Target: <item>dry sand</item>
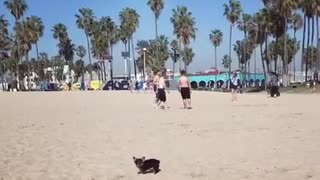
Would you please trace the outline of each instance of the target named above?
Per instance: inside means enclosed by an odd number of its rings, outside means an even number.
[[[136,94],[132,95],[127,92],[56,92],[46,93],[36,92],[34,93],[0,93],[0,180],[102,180],[151,180],[155,179],[164,180],[187,180],[191,179],[204,180],[240,180],[244,179],[255,180],[320,180],[320,140],[319,95],[300,95],[284,94],[278,99],[267,98],[266,94],[248,94],[240,96],[240,101],[235,103],[230,101],[230,94],[203,92],[192,92],[194,110],[182,110],[180,97],[177,92],[172,92],[168,97],[171,110],[156,110],[152,108],[153,94]],[[162,171],[157,174],[139,175],[132,159],[133,156],[161,159],[160,167]]]

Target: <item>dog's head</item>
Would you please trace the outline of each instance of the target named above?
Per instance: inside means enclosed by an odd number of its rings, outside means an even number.
[[[139,168],[142,166],[144,161],[145,161],[145,157],[139,158],[133,157],[133,160],[136,166]]]

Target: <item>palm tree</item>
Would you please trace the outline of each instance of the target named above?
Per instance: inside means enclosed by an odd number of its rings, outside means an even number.
[[[94,14],[92,9],[86,8],[82,8],[80,9],[79,10],[79,14],[77,14],[75,15],[76,19],[76,23],[78,27],[79,28],[83,30],[84,30],[86,37],[87,43],[88,55],[90,67],[91,67],[92,64],[90,48],[90,38],[92,31],[92,25],[95,18]],[[91,81],[92,79],[92,70],[91,69],[89,70]]]
[[[25,12],[28,8],[28,6],[25,0],[8,0],[4,1],[4,3],[5,6],[15,18],[16,22],[20,20],[23,16]]]
[[[195,19],[192,15],[192,13],[188,11],[187,7],[183,6],[178,6],[177,9],[173,9],[173,15],[170,19],[172,24],[173,24],[174,33],[179,41],[179,52],[181,52],[181,42],[184,46],[183,50],[184,49],[190,44],[191,39],[195,39],[196,37],[196,33],[197,29],[195,26],[196,24]],[[181,72],[181,59],[179,62],[179,69]]]
[[[64,59],[69,66],[70,69],[73,62],[75,46],[72,42],[68,35],[67,28],[64,24],[60,23],[59,23],[55,25],[54,26],[52,30],[54,39],[56,39],[60,42],[57,45],[59,49],[59,56],[64,57]]]
[[[75,52],[76,50],[76,54],[82,61],[85,56],[87,52],[86,48],[84,46],[80,45],[76,48]]]
[[[23,20],[17,23],[15,27],[15,31],[17,32],[16,36],[21,49],[22,55],[24,55],[26,60],[27,70],[28,86],[28,90],[30,90],[31,81],[30,76],[30,70],[29,55],[29,51],[30,51],[32,47],[32,44],[34,41],[33,33],[34,34],[31,20],[29,19],[31,18],[27,18],[27,20]]]
[[[294,38],[296,41],[296,32],[301,29],[304,23],[302,17],[299,13],[294,13],[290,20],[292,24],[291,23],[291,27],[294,31]],[[293,77],[295,82],[296,74],[296,58],[294,55],[293,66],[294,75]]]
[[[60,44],[61,43],[66,41],[68,37],[67,28],[64,24],[60,23],[54,25],[52,30],[53,34],[53,38],[59,40]]]
[[[192,49],[193,48],[186,47],[183,52],[182,55],[182,59],[185,65],[185,69],[187,73],[187,67],[191,64],[193,60],[195,55]]]
[[[178,44],[177,40],[172,40],[170,44],[171,50],[170,55],[173,62],[173,67],[172,71],[173,69],[173,75],[175,72],[175,65],[180,55],[178,52]]]
[[[32,16],[29,18],[27,18],[28,22],[29,20],[31,24],[30,25],[33,33],[32,34],[32,43],[35,44],[36,48],[37,60],[39,59],[39,55],[38,44],[39,39],[43,36],[44,30],[45,28],[43,22],[41,18],[36,16]]]
[[[231,55],[232,39],[232,30],[235,23],[239,20],[242,10],[241,5],[239,0],[229,0],[229,4],[224,4],[224,15],[230,23],[230,33],[229,50],[229,56],[231,59]],[[230,78],[231,70],[231,66],[229,66],[229,80]]]
[[[279,12],[280,18],[283,18],[284,22],[283,24],[284,28],[283,27],[284,31],[284,60],[283,58],[284,64],[284,72],[283,81],[284,86],[286,86],[289,84],[288,77],[288,58],[287,39],[286,41],[287,36],[286,36],[288,29],[288,20],[291,15],[293,10],[298,7],[296,0],[274,0],[274,9]]]
[[[232,62],[231,58],[227,55],[224,55],[222,59],[222,64],[224,68],[229,70]]]
[[[26,11],[27,11],[28,7],[28,6],[25,0],[5,0],[4,3],[4,5],[10,12],[14,17],[15,19],[15,23],[19,22],[20,20],[23,16]],[[17,37],[16,35],[15,43],[14,43],[16,47],[16,54],[15,58],[16,64],[16,74],[18,75],[19,70],[19,66],[18,65],[21,59],[20,50],[20,48],[18,42]],[[17,34],[17,32],[15,33]]]
[[[133,43],[133,35],[136,31],[139,26],[139,19],[140,17],[136,10],[131,8],[125,8],[120,12],[119,16],[121,23],[120,27],[123,34],[123,38],[124,38],[127,43],[128,41],[128,46],[129,58],[131,57],[130,52],[130,42]],[[129,68],[129,79],[131,79],[131,65],[130,61],[128,62]],[[137,79],[136,74],[136,62],[134,59],[134,68],[135,76]],[[132,50],[133,52],[131,53],[134,53],[133,49]]]
[[[218,70],[217,63],[217,47],[219,47],[223,41],[223,32],[217,29],[214,30],[213,29],[209,35],[210,40],[214,47],[215,55],[215,61],[214,65],[216,70]],[[215,76],[215,82],[217,82],[217,76]]]
[[[241,32],[242,30],[244,34],[244,39],[247,39],[249,27],[251,23],[252,25],[252,16],[248,14],[243,13],[242,15],[242,19],[238,21],[238,28]],[[248,42],[244,43],[244,45],[243,49],[244,53],[243,52],[244,57],[243,58],[247,60],[246,55],[248,54],[244,52],[247,52],[247,46],[246,48],[247,43]],[[250,71],[250,60],[249,58],[247,62],[246,63],[248,64],[248,68]],[[247,65],[245,65],[245,72],[244,72],[246,75],[247,71]],[[238,67],[240,67],[240,63],[239,62]]]
[[[164,0],[148,0],[147,5],[150,6],[150,7],[153,12],[155,16],[155,26],[156,40],[158,37],[158,21],[162,11],[164,7]]]

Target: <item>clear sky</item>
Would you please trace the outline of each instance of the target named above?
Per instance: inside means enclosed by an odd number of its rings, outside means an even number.
[[[68,32],[74,44],[86,46],[86,39],[83,31],[78,29],[75,23],[75,14],[78,13],[78,9],[85,7],[93,9],[96,17],[109,16],[113,18],[113,20],[119,24],[119,13],[123,8],[128,7],[135,8],[140,16],[140,25],[137,31],[134,35],[134,41],[152,39],[155,37],[154,22],[154,15],[150,9],[146,4],[148,0],[26,0],[28,4],[29,8],[25,16],[36,15],[43,19],[45,26],[45,31],[44,36],[39,43],[39,52],[47,52],[50,56],[58,54],[57,45],[57,41],[53,39],[51,30],[54,24],[59,23],[65,24],[68,28]],[[221,63],[222,56],[228,53],[229,31],[229,23],[223,15],[223,4],[229,0],[165,0],[165,7],[161,15],[159,22],[159,34],[164,34],[169,37],[170,41],[174,38],[173,31],[173,27],[169,20],[172,15],[172,9],[180,5],[186,6],[193,14],[196,20],[196,26],[198,30],[196,34],[196,39],[192,44],[195,54],[195,58],[189,68],[192,71],[199,71],[208,69],[214,66],[214,54],[213,47],[209,40],[209,34],[212,29],[216,28],[221,30],[224,34],[223,43],[218,50],[218,54],[219,66],[222,67]],[[253,14],[263,7],[261,0],[240,0],[243,9],[245,13]],[[124,69],[124,61],[121,57],[121,52],[124,48],[124,44],[120,43],[115,47],[114,63],[116,73],[123,73]],[[13,18],[5,8],[3,4],[4,0],[0,0],[0,14],[5,14],[6,18],[13,24]],[[233,35],[233,43],[237,40],[243,39],[243,33],[235,29]],[[233,67],[237,67],[237,61],[236,54],[232,51]],[[258,63],[260,70],[261,61],[260,56],[258,51]],[[171,62],[171,58],[168,61],[168,68],[172,67]],[[35,52],[33,48],[31,56],[36,57]],[[301,32],[298,32],[298,39],[301,39]],[[297,59],[301,59],[299,55]]]

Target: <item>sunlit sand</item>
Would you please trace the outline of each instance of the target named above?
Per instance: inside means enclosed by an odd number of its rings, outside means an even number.
[[[214,180],[218,179],[235,180],[247,179],[254,180],[285,180],[320,179],[320,119],[318,115],[320,95],[304,95],[284,94],[279,98],[275,99],[267,97],[266,93],[239,95],[239,102],[231,102],[230,94],[204,92],[192,92],[193,110],[183,110],[180,95],[176,92],[171,92],[168,96],[170,110],[157,110],[152,108],[153,94],[131,94],[127,92],[52,92],[48,93],[36,92],[34,93],[0,93],[0,179],[6,180],[21,179],[84,180],[130,180],[139,179],[150,180],[154,179],[165,180],[186,180],[193,179]],[[161,172],[157,174],[140,175],[132,160],[133,156],[159,159]]]

